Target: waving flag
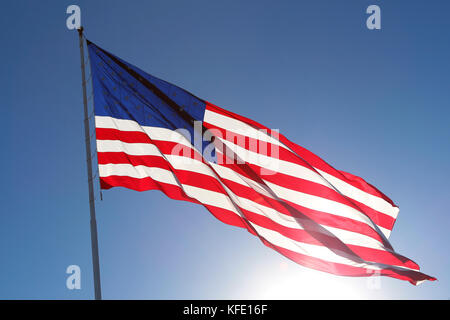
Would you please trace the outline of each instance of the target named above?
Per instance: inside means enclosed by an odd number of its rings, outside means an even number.
[[[335,169],[316,155],[290,141],[282,135],[254,121],[221,108],[201,99],[178,87],[148,74],[88,41],[92,81],[94,93],[96,137],[101,188],[123,187],[139,191],[158,189],[171,198],[201,204],[218,219],[227,224],[244,228],[257,237],[267,246],[303,266],[337,275],[354,276],[384,275],[408,281],[414,284],[434,278],[419,272],[419,266],[411,260],[395,252],[388,240],[399,210],[391,200],[377,189],[357,176]]]

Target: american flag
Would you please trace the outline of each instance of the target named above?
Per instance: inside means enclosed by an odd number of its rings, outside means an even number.
[[[273,130],[245,117],[221,108],[197,97],[183,89],[146,73],[87,40],[94,98],[97,155],[101,188],[123,187],[138,191],[158,189],[172,199],[188,201],[203,205],[211,214],[224,223],[246,229],[269,247],[302,266],[338,275],[362,277],[376,275],[389,276],[416,284],[434,278],[419,272],[419,266],[413,261],[395,252],[388,240],[399,211],[398,207],[384,194],[361,178],[334,168],[319,157]]]

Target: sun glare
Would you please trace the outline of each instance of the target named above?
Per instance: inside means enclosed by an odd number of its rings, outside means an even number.
[[[240,298],[249,299],[341,299],[366,299],[366,292],[361,289],[359,285],[355,285],[355,279],[326,274],[318,271],[310,270],[285,262],[281,262],[277,274],[270,274],[268,270],[256,276],[252,277],[251,281],[246,283],[247,288],[241,290],[239,294]],[[363,279],[357,279],[363,281]]]

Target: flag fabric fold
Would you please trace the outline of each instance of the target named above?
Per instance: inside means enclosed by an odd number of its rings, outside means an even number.
[[[338,275],[351,276],[383,275],[415,283],[436,279],[420,272],[416,263],[394,251],[388,240],[399,211],[398,207],[384,194],[361,178],[334,168],[316,155],[289,140],[274,130],[201,99],[174,85],[150,75],[87,40],[91,71],[95,110],[95,126],[100,183],[102,188],[123,187],[138,191],[158,189],[173,199],[194,202],[202,205],[219,220],[227,224],[244,228],[257,237],[266,245],[302,266]]]

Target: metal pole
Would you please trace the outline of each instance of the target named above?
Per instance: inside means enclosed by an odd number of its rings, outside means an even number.
[[[95,293],[95,300],[101,300],[101,291],[100,274],[99,259],[98,246],[97,227],[95,209],[95,204],[93,184],[91,156],[90,137],[90,133],[88,112],[86,88],[85,69],[84,53],[83,34],[83,27],[78,28],[79,36],[79,42],[81,63],[82,83],[83,92],[84,114],[85,143],[86,149],[87,172],[88,176],[89,194],[90,216],[90,224],[91,240],[92,256],[93,270]]]

